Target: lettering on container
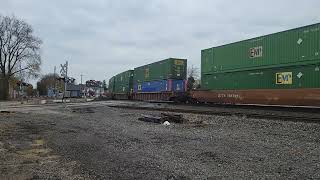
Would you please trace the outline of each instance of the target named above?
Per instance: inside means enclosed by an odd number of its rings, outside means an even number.
[[[253,73],[249,73],[249,75],[263,75],[265,73],[261,72],[257,72]]]
[[[144,72],[145,78],[149,78],[149,68],[146,68]]]
[[[177,68],[176,66],[176,73],[178,77],[180,76],[181,68],[179,65]]]
[[[218,98],[228,98],[239,99],[242,97],[238,94],[218,94]]]
[[[276,84],[288,85],[292,84],[292,72],[278,72],[280,73],[276,73]]]
[[[176,90],[178,91],[182,90],[181,89],[179,84],[176,84]]]
[[[250,48],[249,53],[250,58],[256,58],[264,56],[263,55],[263,47],[261,46],[258,47]]]
[[[182,60],[175,60],[175,65],[184,65],[184,61]]]
[[[315,32],[319,31],[320,29],[320,28],[313,28],[309,30],[305,30],[304,33]]]

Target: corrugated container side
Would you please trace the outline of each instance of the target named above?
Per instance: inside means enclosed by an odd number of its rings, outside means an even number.
[[[128,93],[132,91],[133,89],[133,70],[129,70],[118,74],[114,77],[114,93]]]
[[[134,92],[138,93],[141,92],[180,92],[184,92],[185,90],[185,80],[173,80],[169,79],[171,80],[164,80],[147,82],[137,83],[134,84]]]
[[[209,49],[202,50],[201,53],[201,73],[204,74],[211,73],[213,70],[213,48],[209,48]]]
[[[155,81],[169,79],[186,79],[187,67],[187,60],[183,59],[171,58],[153,63],[139,67],[135,68],[134,71],[134,82],[140,83],[143,82]]]
[[[170,91],[169,86],[169,85],[168,81],[164,80],[159,80],[161,81],[153,81],[149,82],[137,83],[134,85],[134,92],[157,92]]]
[[[172,80],[172,88],[173,92],[185,92],[185,86],[186,80]]]
[[[111,93],[115,91],[115,85],[114,87],[115,83],[115,78],[113,75],[112,79],[111,77],[109,81],[108,88],[109,92],[111,92]]]
[[[176,80],[186,79],[187,77],[187,60],[185,59],[179,59],[171,58],[171,63],[173,67],[174,68],[169,68],[172,70],[171,75],[169,73],[169,77],[168,75],[167,79],[178,79]]]
[[[216,73],[209,75],[202,75],[202,89],[211,90],[232,90],[255,89],[287,89],[310,88],[320,88],[320,63],[318,64],[309,65],[301,66],[296,66],[273,68],[252,70],[246,71],[242,71],[226,73]]]
[[[312,64],[316,63],[320,61],[320,24],[317,24],[308,26],[268,35],[255,38],[225,45],[204,50],[202,52],[201,60],[202,74],[211,74],[217,72],[229,72],[235,70],[247,70],[258,69],[264,67],[277,67]]]

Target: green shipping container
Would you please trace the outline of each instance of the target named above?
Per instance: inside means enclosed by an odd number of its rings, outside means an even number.
[[[216,47],[202,50],[201,55],[201,71],[202,75],[223,72],[227,72],[249,70],[264,68],[284,67],[285,66],[301,65],[314,64],[320,62],[320,24],[315,24],[313,25],[307,26],[286,31],[264,36]]]
[[[288,89],[311,88],[320,88],[320,63],[317,64],[305,65],[274,68],[261,69],[242,71],[233,72],[225,73],[219,73],[204,75],[202,77],[202,88],[206,90],[235,90],[258,89]]]
[[[170,58],[168,59],[167,59],[150,64],[135,68],[134,71],[134,82],[137,83],[153,81],[169,79],[186,79],[187,69],[187,60],[185,59]]]
[[[114,75],[111,79],[110,77],[108,88],[110,93],[113,93],[114,92],[115,84],[115,78]]]
[[[120,93],[122,94],[131,92],[133,89],[133,70],[129,70],[118,74],[110,79],[109,82],[110,83],[112,84],[113,81],[112,93]]]

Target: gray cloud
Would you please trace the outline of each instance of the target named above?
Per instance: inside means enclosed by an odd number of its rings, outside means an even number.
[[[34,27],[36,34],[42,38],[44,42],[42,50],[43,62],[43,73],[52,72],[55,65],[57,66],[68,59],[71,66],[71,75],[79,79],[80,74],[84,74],[86,79],[96,79],[101,80],[109,78],[113,75],[122,71],[151,62],[170,57],[177,57],[188,58],[189,63],[200,67],[200,50],[206,48],[244,39],[319,22],[319,16],[320,0],[307,0],[302,3],[298,0],[287,0],[279,1],[275,0],[263,1],[244,0],[240,1],[224,0],[140,0],[121,1],[113,0],[108,1],[100,0],[91,1],[83,0],[54,1],[34,0],[1,0],[0,13],[4,15],[10,15],[14,14],[18,17],[24,19]]]

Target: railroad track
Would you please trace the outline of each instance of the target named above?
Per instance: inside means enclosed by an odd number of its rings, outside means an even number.
[[[127,104],[124,102],[120,103],[116,102],[110,102],[107,101],[103,102],[98,102],[76,103],[68,103],[67,107],[71,108],[82,107],[90,107],[94,108],[106,106],[111,107],[117,108],[134,109],[142,110],[159,111],[163,111],[179,113],[184,113],[203,114],[207,115],[228,116],[234,116],[250,118],[265,119],[281,120],[286,121],[305,122],[310,123],[320,123],[320,117],[319,108],[297,108],[287,107],[283,108],[279,107],[271,107],[241,106],[220,106],[216,105],[212,106],[203,106],[168,104],[162,103],[158,103],[155,105],[151,103],[141,104],[135,104],[133,103]],[[46,106],[48,107],[52,106],[63,107],[63,104],[49,104],[41,105],[37,104],[33,105],[13,105],[5,107],[0,109],[4,111],[8,109],[13,110],[17,108],[27,108],[25,107],[33,108]]]
[[[246,108],[242,109],[238,107],[233,108],[233,107],[222,108],[220,107],[218,108],[212,107],[212,110],[210,110],[206,107],[202,108],[198,106],[195,106],[195,109],[192,109],[192,106],[187,106],[190,108],[180,108],[156,107],[152,107],[125,105],[108,105],[106,106],[117,108],[131,109],[144,110],[161,111],[165,111],[179,113],[184,113],[203,114],[207,115],[230,116],[234,116],[250,118],[265,119],[277,120],[288,121],[298,122],[315,123],[320,123],[320,114],[312,113],[307,113],[301,112],[298,116],[295,112],[278,109],[276,111],[264,110],[258,111],[260,110],[255,108],[251,109]]]
[[[234,115],[246,115],[246,116],[251,118],[268,119],[272,119],[288,121],[301,122],[319,123],[320,123],[320,117],[313,117],[297,116],[277,115],[259,114],[247,114],[239,113]]]

